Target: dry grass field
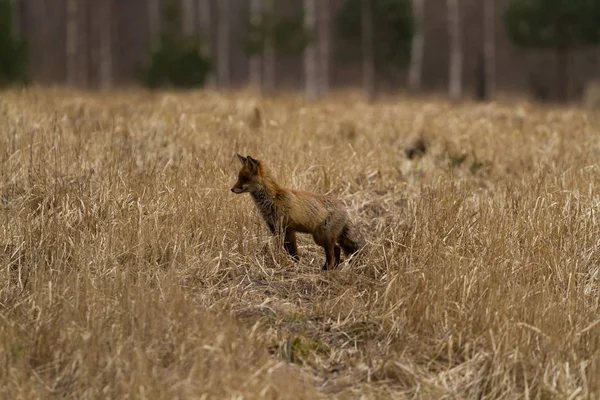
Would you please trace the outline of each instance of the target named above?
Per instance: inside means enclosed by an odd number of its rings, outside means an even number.
[[[440,100],[397,98],[366,106],[355,94],[336,95],[310,106],[293,97],[263,100],[246,93],[152,93],[131,91],[95,94],[53,89],[2,92],[0,104],[0,398],[157,399],[267,398],[570,399],[600,397],[600,114],[584,110],[535,106],[529,103],[453,104]],[[255,157],[269,165],[285,186],[335,194],[344,201],[366,235],[368,245],[358,259],[333,271],[322,272],[324,252],[306,235],[300,237],[301,263],[294,263],[270,235],[248,196],[230,193],[239,168],[235,152]],[[405,156],[413,141],[422,136],[426,143],[424,155]]]

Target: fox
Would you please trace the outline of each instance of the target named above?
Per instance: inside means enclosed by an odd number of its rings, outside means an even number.
[[[321,270],[334,270],[340,263],[342,249],[345,256],[349,258],[355,254],[365,246],[365,240],[351,220],[343,203],[332,196],[285,188],[279,185],[270,170],[260,161],[248,156],[244,157],[236,154],[242,166],[238,174],[238,179],[231,189],[234,194],[249,193],[253,200],[260,214],[273,235],[279,236],[283,235],[284,250],[296,261],[300,260],[296,239],[296,233],[302,233],[311,234],[316,244],[324,248],[326,261]]]

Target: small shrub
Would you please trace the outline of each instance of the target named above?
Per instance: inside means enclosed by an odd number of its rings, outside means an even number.
[[[164,17],[163,28],[157,42],[152,48],[148,65],[142,68],[140,72],[140,77],[143,83],[150,88],[165,87],[199,87],[203,86],[212,68],[211,60],[201,52],[203,40],[197,36],[183,36],[180,31],[180,12],[178,4],[171,0],[166,6],[163,13]]]
[[[163,86],[186,87],[198,87],[203,86],[208,75],[212,68],[210,60],[199,52],[201,42],[198,38],[184,37],[178,38],[168,34],[161,34],[157,48],[151,54],[151,58],[148,67],[142,71],[142,81],[149,87],[154,88]]]

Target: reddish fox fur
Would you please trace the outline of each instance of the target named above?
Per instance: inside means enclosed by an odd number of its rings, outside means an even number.
[[[351,222],[342,202],[330,196],[289,189],[279,186],[270,172],[261,162],[249,156],[245,157],[238,154],[238,158],[242,164],[238,179],[231,191],[237,194],[249,192],[262,216],[272,233],[276,235],[284,234],[284,248],[295,260],[299,260],[296,238],[296,232],[312,234],[315,243],[323,247],[327,258],[322,270],[334,269],[340,262],[340,246],[347,257],[360,250],[364,245],[364,240]]]

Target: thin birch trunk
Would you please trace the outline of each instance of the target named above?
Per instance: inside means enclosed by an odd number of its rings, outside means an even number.
[[[78,15],[77,0],[67,0],[66,5],[67,8],[66,13],[66,37],[67,79],[68,86],[76,87],[78,83],[78,47],[79,43],[78,38]]]
[[[276,56],[275,52],[273,32],[269,32],[265,40],[263,54],[263,90],[268,93],[272,93],[275,89],[276,75]],[[275,18],[275,0],[266,0],[267,13],[273,18]]]
[[[92,49],[92,0],[79,0],[83,5],[84,12],[83,15],[83,22],[81,26],[82,39],[78,48],[78,52],[81,59],[81,64],[80,68],[81,74],[81,83],[83,87],[87,88],[91,86],[92,82]]]
[[[450,48],[449,77],[449,94],[450,98],[455,100],[460,98],[462,95],[462,48],[460,26],[460,11],[459,0],[447,0],[448,24],[449,44]]]
[[[212,29],[211,0],[199,0],[199,4],[197,9],[199,14],[198,18],[200,25],[200,33],[201,31],[203,47],[201,50],[203,55],[214,61],[214,52],[212,44]],[[205,86],[209,88],[214,88],[216,85],[216,80],[214,70],[209,73]]]
[[[23,36],[21,24],[21,0],[11,0],[12,22],[12,34],[16,37]]]
[[[318,95],[318,92],[317,49],[314,41],[310,41],[312,42],[306,47],[304,56],[305,76],[305,96],[307,100],[312,101],[316,99]],[[308,33],[315,36],[316,28],[316,0],[304,0],[305,28]]]
[[[495,61],[495,0],[484,0],[483,5],[483,20],[484,42],[484,57],[485,91],[485,97],[489,99],[493,98],[495,93],[495,76],[496,72]]]
[[[181,0],[181,17],[183,34],[186,36],[190,36],[194,35],[195,21],[194,4],[194,0]]]
[[[252,54],[250,57],[249,73],[249,77],[250,85],[256,88],[261,88],[262,65],[261,54]],[[250,0],[250,21],[253,26],[259,26],[262,21],[262,0]]]
[[[412,5],[415,24],[415,31],[412,40],[408,81],[408,88],[413,91],[417,91],[421,89],[424,51],[424,43],[425,39],[424,32],[424,10],[425,0],[413,0]]]
[[[320,12],[321,26],[322,30],[318,40],[319,54],[319,87],[320,95],[325,95],[329,90],[330,59],[331,31],[330,21],[331,17],[330,2],[329,0],[321,0],[321,14]]]
[[[161,30],[161,5],[160,0],[147,0],[147,10],[149,33],[150,37],[152,41],[156,40]]]
[[[100,38],[100,86],[105,89],[111,87],[113,82],[112,67],[112,8],[111,6],[112,0],[104,0],[102,10],[101,8],[102,34]]]
[[[363,67],[362,65],[363,85],[363,89],[367,96],[367,100],[372,101],[375,97],[375,67],[373,45],[373,22],[372,5],[371,0],[362,0],[361,4],[362,8],[361,13],[362,37]]]
[[[218,14],[217,57],[217,82],[220,87],[227,87],[230,83],[230,0],[218,0]]]

